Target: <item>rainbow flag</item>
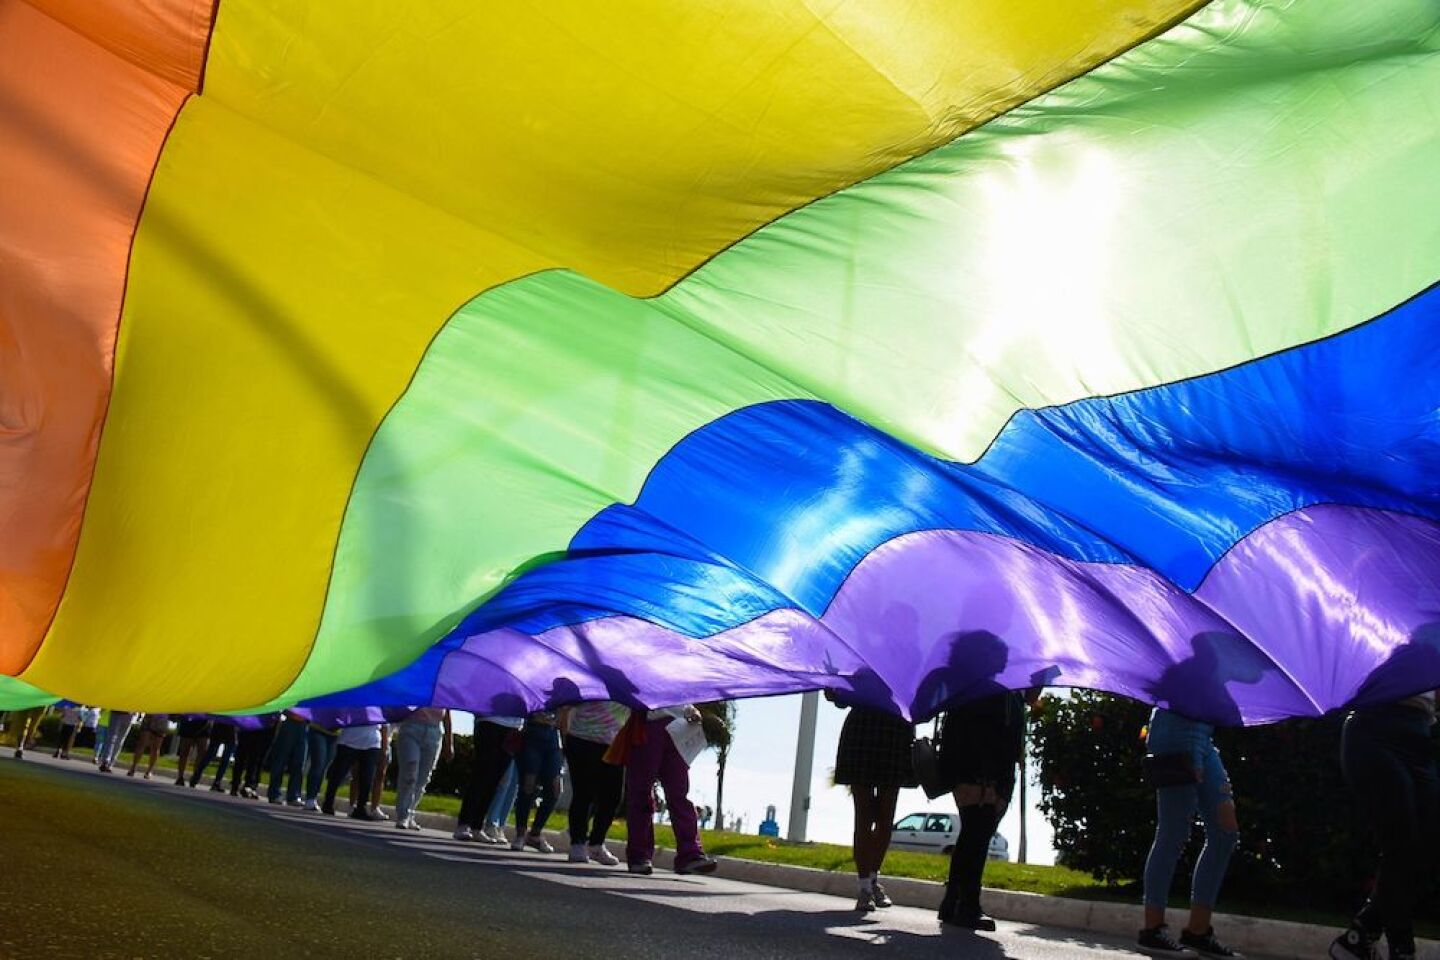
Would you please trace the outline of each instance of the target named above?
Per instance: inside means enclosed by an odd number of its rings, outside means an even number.
[[[308,6],[282,0],[0,1],[0,708],[52,699],[167,712],[442,705],[500,714],[600,697],[647,705],[827,688],[916,718],[987,691],[1049,683],[1109,690],[1220,723],[1255,723],[1395,699],[1440,684],[1440,7],[1426,0],[930,0],[865,4],[653,1],[478,5],[462,0]]]

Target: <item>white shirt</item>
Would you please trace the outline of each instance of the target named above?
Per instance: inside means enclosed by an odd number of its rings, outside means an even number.
[[[344,728],[339,734],[337,742],[338,746],[345,746],[355,750],[379,749],[381,745],[381,724],[368,724]]]

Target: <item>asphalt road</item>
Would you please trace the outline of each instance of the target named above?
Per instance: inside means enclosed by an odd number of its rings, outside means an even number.
[[[899,907],[859,917],[848,900],[736,882],[714,877],[631,876],[621,868],[570,865],[562,858],[457,843],[440,831],[411,832],[175,787],[165,778],[149,782],[96,774],[90,765],[37,758],[18,762],[0,754],[0,958],[331,958],[595,958],[685,960],[692,958],[963,958],[967,960],[1099,960],[1136,957],[1119,941],[1011,923],[986,936],[939,928],[929,912]]]

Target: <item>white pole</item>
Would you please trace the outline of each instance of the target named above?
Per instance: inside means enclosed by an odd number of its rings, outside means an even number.
[[[810,793],[819,705],[819,691],[811,691],[802,695],[801,711],[787,837],[791,842],[804,842],[806,838],[810,800]]]

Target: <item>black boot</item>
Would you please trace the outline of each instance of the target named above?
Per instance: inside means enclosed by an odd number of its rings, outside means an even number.
[[[979,901],[982,877],[990,840],[998,821],[997,810],[994,805],[974,805],[961,808],[961,831],[952,854],[945,895],[939,911],[940,922],[972,930],[994,931],[995,921],[984,914]]]
[[[957,896],[955,890],[951,885],[947,884],[938,911],[937,917],[940,923],[950,923],[955,916],[957,901]]]

